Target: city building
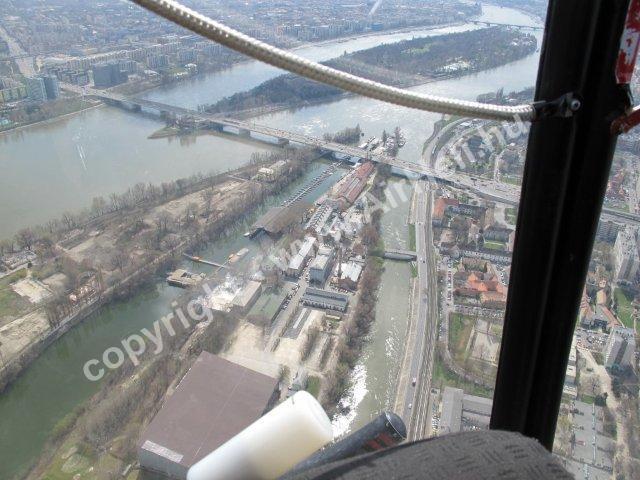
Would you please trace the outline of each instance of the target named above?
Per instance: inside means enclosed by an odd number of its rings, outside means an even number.
[[[439,430],[440,435],[480,428],[485,429],[489,427],[489,423],[492,406],[492,399],[466,394],[462,389],[446,386],[442,396],[442,409]]]
[[[308,286],[302,298],[303,304],[314,307],[345,312],[348,306],[348,296],[340,293],[319,289],[310,287]]]
[[[282,206],[272,207],[253,224],[250,231],[252,238],[261,233],[265,233],[274,237],[281,235],[288,228],[292,225],[305,219],[307,210],[309,209],[309,204],[302,201],[297,201],[287,206]]]
[[[45,90],[46,92],[46,96],[48,100],[54,100],[58,98],[60,94],[59,83],[57,77],[53,75],[45,75],[41,77],[43,78]]]
[[[365,162],[356,168],[341,180],[334,190],[332,197],[337,208],[344,210],[355,202],[366,186],[369,176],[374,171],[374,164],[370,162]]]
[[[577,398],[577,386],[576,382],[577,374],[577,339],[574,333],[571,348],[569,354],[569,358],[567,366],[563,388],[563,394],[573,399]]]
[[[600,220],[598,224],[596,235],[596,240],[602,242],[615,243],[618,233],[620,229],[620,225],[616,222],[605,220]]]
[[[0,103],[8,103],[16,101],[21,100],[27,97],[27,90],[26,86],[22,85],[16,85],[10,86],[0,89]]]
[[[291,259],[288,265],[286,273],[289,277],[298,277],[302,272],[305,266],[307,260],[311,258],[314,254],[314,247],[317,240],[313,237],[307,236],[296,254]]]
[[[633,282],[636,277],[640,263],[638,252],[637,242],[638,232],[637,228],[627,226],[622,230],[620,230],[615,241],[613,250],[614,256],[614,277],[616,281],[624,283]]]
[[[40,77],[27,77],[25,80],[26,84],[27,94],[29,99],[35,101],[47,101],[47,96],[44,79]]]
[[[162,407],[141,435],[138,447],[139,462],[142,468],[178,479],[184,479],[190,467],[255,421],[274,406],[279,397],[279,384],[278,380],[203,351],[173,391],[166,398]]]
[[[93,74],[94,86],[97,88],[109,88],[126,82],[128,78],[127,73],[121,69],[120,65],[116,60],[111,62],[103,63],[94,65],[92,69]]]
[[[241,313],[244,313],[254,305],[256,301],[260,296],[262,289],[262,283],[255,281],[249,281],[235,296],[232,303],[235,310]]]
[[[348,262],[340,264],[338,282],[340,287],[350,290],[356,290],[360,276],[364,267],[363,261],[351,260]]]
[[[330,274],[333,263],[333,250],[325,246],[319,247],[318,253],[311,265],[309,271],[309,277],[311,282],[319,284],[324,284]]]
[[[169,67],[169,57],[166,55],[151,55],[147,57],[147,67],[154,69],[164,69]]]
[[[631,366],[634,358],[635,348],[635,333],[633,329],[619,326],[612,328],[605,349],[605,366],[608,368],[622,368]]]
[[[283,290],[279,292],[264,293],[257,299],[249,311],[247,315],[248,320],[258,325],[271,325],[280,311],[286,299],[287,292]]]

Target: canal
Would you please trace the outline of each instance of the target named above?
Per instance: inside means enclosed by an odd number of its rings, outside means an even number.
[[[159,182],[186,176],[196,172],[222,171],[247,163],[252,152],[265,148],[208,135],[155,140],[146,137],[162,125],[158,120],[105,107],[90,110],[68,118],[0,135],[0,162],[3,172],[0,182],[0,238],[11,235],[24,226],[45,222],[53,216],[88,206],[94,196],[120,192],[138,182]],[[167,313],[171,302],[179,292],[159,282],[154,287],[140,293],[127,301],[110,306],[76,327],[42,355],[0,399],[0,478],[10,478],[24,469],[37,457],[50,431],[57,422],[96,391],[97,385],[85,380],[81,365],[121,339]],[[353,386],[345,400],[351,411],[335,421],[341,432],[355,428],[392,403],[394,379],[399,367],[406,328],[409,297],[410,269],[406,264],[386,261],[376,320],[362,358],[354,373]],[[439,115],[417,112],[358,97],[349,97],[339,101],[261,117],[258,122],[318,135],[359,124],[368,136],[400,126],[408,142],[399,154],[405,159],[418,162],[424,141],[430,134]],[[279,73],[276,69],[252,61],[230,69],[148,93],[147,97],[159,101],[193,107],[251,87]],[[414,88],[419,91],[471,99],[478,94],[504,87],[505,91],[518,90],[534,84],[537,65],[537,54],[506,66],[452,80],[437,82]],[[339,41],[300,49],[302,55],[319,60],[335,57],[345,52],[402,39],[476,28],[473,24],[434,30],[420,30]],[[408,202],[400,202],[383,216],[384,239],[389,246],[406,247]],[[234,235],[211,246],[203,255],[221,261],[230,253],[250,244],[240,228]],[[520,24],[532,22],[530,18],[512,9],[484,6],[483,20]],[[323,166],[308,171],[305,178],[312,178]],[[278,202],[288,194],[284,192],[269,202]]]

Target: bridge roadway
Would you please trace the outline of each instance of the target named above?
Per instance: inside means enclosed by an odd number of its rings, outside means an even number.
[[[415,179],[425,179],[465,189],[486,199],[515,206],[519,203],[520,191],[519,187],[471,176],[437,170],[426,165],[406,161],[385,155],[373,153],[360,148],[327,141],[312,136],[245,121],[219,116],[182,107],[91,89],[84,89],[83,94],[103,100],[186,116],[238,129],[238,134],[243,131],[254,132],[275,138],[282,139],[297,143],[311,146],[342,155],[389,165],[402,171],[407,177]],[[634,225],[640,225],[640,216],[633,214],[603,207],[602,218]]]
[[[496,26],[502,26],[523,29],[538,30],[542,31],[543,27],[529,25],[513,24],[495,22],[481,21],[478,20],[469,22],[477,25]]]

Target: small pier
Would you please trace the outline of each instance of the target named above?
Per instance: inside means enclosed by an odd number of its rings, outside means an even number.
[[[208,265],[220,268],[228,268],[227,264],[222,264],[207,260],[202,258],[202,257],[190,255],[186,253],[183,253],[183,256],[188,259],[194,262]]]

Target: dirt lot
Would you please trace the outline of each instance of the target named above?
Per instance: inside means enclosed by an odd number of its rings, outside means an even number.
[[[28,299],[33,304],[38,304],[52,295],[52,292],[48,286],[38,280],[31,278],[26,278],[18,281],[11,285],[11,288],[20,296]]]
[[[319,326],[323,314],[315,309],[296,339],[281,337],[275,351],[265,351],[267,340],[262,333],[262,328],[245,321],[237,330],[233,345],[223,356],[234,362],[268,375],[277,377],[282,366],[288,367],[292,375],[304,364],[304,367],[312,373],[319,375],[321,372],[317,371],[318,347],[324,344],[323,335],[316,343],[315,354],[311,354],[306,362],[301,362],[300,353],[306,340],[306,331],[312,326]]]
[[[48,321],[44,312],[42,309],[38,309],[10,323],[0,327],[0,354],[5,362],[21,352],[24,348],[28,346],[50,329]]]

